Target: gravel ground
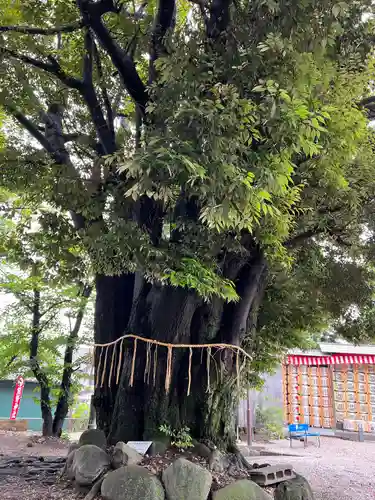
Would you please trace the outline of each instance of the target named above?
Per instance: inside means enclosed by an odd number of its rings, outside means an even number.
[[[273,464],[286,462],[292,464],[296,471],[306,477],[311,485],[315,494],[315,500],[375,500],[375,442],[360,443],[332,438],[322,438],[321,448],[317,448],[312,437],[308,447],[304,450],[303,443],[296,442],[291,450],[288,441],[280,441],[265,445],[266,450],[274,453],[293,454],[289,457],[272,456],[268,457],[252,458],[252,462],[265,462]],[[24,433],[13,433],[0,431],[0,458],[6,456],[66,456],[68,443],[57,440],[49,440],[45,442],[35,436],[31,436]],[[0,480],[0,500],[77,500],[83,497],[72,490],[66,490],[59,485],[49,486],[24,481],[22,478],[12,477]],[[32,448],[26,445],[31,442],[33,443]]]
[[[276,442],[265,447],[271,451],[277,452],[298,454],[300,456],[282,457],[267,457],[267,463],[273,464],[286,462],[292,464],[296,471],[304,476],[310,483],[315,494],[316,500],[375,500],[375,442],[366,442],[362,443],[342,440],[335,438],[321,438],[321,448],[315,447],[314,438],[310,438],[309,445],[305,450],[300,442],[293,443],[292,451],[289,447],[289,441]]]

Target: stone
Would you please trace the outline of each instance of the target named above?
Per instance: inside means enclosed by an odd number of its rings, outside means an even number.
[[[101,487],[101,494],[104,500],[165,500],[165,495],[164,490],[160,480],[146,469],[140,466],[134,465],[129,465],[110,472],[105,477]]]
[[[126,465],[137,465],[141,463],[144,457],[135,450],[128,445],[123,442],[118,442],[113,450],[112,460],[112,464],[113,468],[118,469],[116,468],[122,467]]]
[[[248,480],[244,479],[232,483],[221,489],[214,492],[212,498],[214,500],[272,500],[272,497],[263,490],[255,483]]]
[[[261,452],[257,449],[255,449],[252,447],[244,446],[246,447],[241,447],[241,451],[244,457],[257,457],[261,456]]]
[[[77,443],[74,443],[70,444],[68,451],[68,455],[73,451],[79,448],[81,446]]]
[[[210,492],[212,481],[212,477],[209,471],[183,458],[179,458],[172,464],[168,468],[163,471],[162,479],[166,492],[167,500],[206,500]]]
[[[65,466],[64,468],[64,472],[69,480],[73,480],[74,479],[73,462],[76,451],[77,450],[74,450],[70,452],[66,460]]]
[[[304,477],[297,474],[295,479],[292,479],[281,483],[276,487],[274,496],[275,500],[314,500],[314,495],[310,486],[308,482]]]
[[[86,445],[94,445],[100,448],[105,449],[107,446],[107,442],[106,437],[103,431],[98,429],[88,429],[81,434],[78,444],[79,446]]]
[[[262,486],[266,486],[276,484],[296,477],[292,465],[288,464],[276,464],[274,465],[268,465],[257,468],[253,465],[254,469],[250,473],[251,480]]]
[[[226,459],[224,455],[217,449],[216,449],[211,452],[211,453],[209,457],[209,469],[213,472],[220,473],[224,472],[225,469],[227,464],[226,463]]]
[[[152,444],[148,452],[148,455],[152,457],[158,455],[162,455],[167,451],[170,446],[170,442],[168,439],[162,440],[164,439],[157,439],[153,440]]]
[[[203,443],[199,442],[197,442],[191,450],[194,455],[204,458],[209,460],[209,459],[211,456],[212,452],[210,448]]]
[[[110,458],[104,450],[94,445],[84,445],[73,452],[74,454],[72,466],[72,470],[76,483],[80,486],[90,486],[103,474],[110,468]]]

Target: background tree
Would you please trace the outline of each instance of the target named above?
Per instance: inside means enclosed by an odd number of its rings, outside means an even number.
[[[18,374],[35,377],[40,387],[40,402],[43,421],[43,435],[48,436],[52,435],[59,436],[75,394],[82,384],[78,371],[82,364],[92,361],[77,356],[77,349],[82,343],[86,345],[92,343],[92,337],[87,335],[87,318],[92,288],[84,264],[78,272],[78,264],[83,264],[82,258],[77,256],[69,262],[64,261],[64,249],[60,246],[53,248],[53,241],[41,224],[45,217],[53,217],[53,212],[49,212],[47,208],[37,210],[22,196],[17,197],[3,191],[2,216],[0,220],[3,260],[0,269],[0,290],[11,299],[3,311],[2,318],[1,352],[0,371],[2,377]]]
[[[81,328],[91,290],[90,286],[58,288],[54,289],[38,276],[20,277],[13,273],[1,276],[0,288],[16,298],[2,313],[3,331],[1,338],[1,355],[0,372],[2,377],[18,374],[35,377],[40,387],[40,402],[44,436],[61,436],[64,422],[76,394],[88,380],[84,380],[78,370],[89,361],[75,354],[80,344],[85,342]]]
[[[96,275],[95,342],[111,342],[127,332],[171,343],[202,343],[216,341],[246,346],[254,356],[253,370],[262,368],[259,361],[300,341],[307,327],[343,317],[349,306],[370,307],[373,294],[369,247],[372,232],[374,177],[372,134],[360,102],[371,108],[372,59],[372,1],[338,2],[326,0],[279,0],[190,2],[169,0],[141,3],[107,0],[24,2],[15,5],[9,0],[3,0],[0,18],[1,98],[6,115],[4,128],[7,142],[1,160],[3,186],[56,208],[56,214],[46,223],[65,249],[74,248],[63,241],[72,238],[87,252]],[[200,381],[208,374],[199,354],[192,357],[192,394],[186,398],[188,351],[174,355],[171,391],[164,393],[166,352],[160,352],[156,391],[143,382],[147,351],[138,348],[133,387],[128,386],[133,345],[125,345],[124,367],[119,387],[100,386],[96,391],[97,423],[116,441],[152,436],[161,423],[168,422],[174,428],[187,424],[195,436],[230,445],[234,440],[235,362],[230,353],[213,353],[223,376],[212,380],[209,394]],[[329,290],[341,269],[349,273],[351,266],[353,274],[370,280],[353,282],[340,301]],[[361,240],[365,227],[369,237]]]

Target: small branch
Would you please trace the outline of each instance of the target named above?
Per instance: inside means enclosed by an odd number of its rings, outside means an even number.
[[[6,54],[13,58],[54,75],[63,83],[68,87],[81,91],[82,87],[82,82],[76,78],[70,76],[66,74],[57,61],[52,55],[45,56],[49,59],[50,63],[47,63],[26,55],[20,54],[13,50],[7,48],[1,47],[0,49],[0,53]]]
[[[159,57],[166,53],[165,45],[164,43],[167,32],[173,28],[175,21],[175,13],[176,7],[175,0],[159,0],[158,10],[155,18],[154,27],[151,38],[150,55],[149,82],[154,81],[156,76],[155,63],[158,57]]]
[[[83,68],[83,81],[85,85],[93,85],[93,42],[91,34],[89,29],[86,30],[85,37],[84,46],[85,50]]]
[[[6,365],[5,368],[8,369],[18,357],[18,355],[13,355],[9,361]]]
[[[307,240],[313,237],[323,233],[326,232],[326,229],[320,228],[313,228],[297,235],[284,242],[284,246],[288,248],[292,248],[297,246]]]
[[[41,318],[47,314],[54,308],[66,303],[70,303],[71,301],[68,299],[64,299],[59,301],[58,301],[49,306],[45,311],[40,314],[40,318]]]
[[[108,126],[114,138],[115,133],[114,130],[114,119],[112,107],[104,81],[104,77],[101,63],[100,56],[98,49],[95,43],[93,45],[93,53],[98,73],[99,80],[99,84],[101,89],[104,103],[106,110],[107,120]]]
[[[53,35],[63,33],[70,33],[80,29],[85,25],[81,19],[81,21],[74,23],[61,26],[60,27],[44,28],[25,26],[10,25],[8,26],[0,26],[0,32],[14,32],[33,35]]]
[[[51,145],[44,135],[40,132],[39,127],[26,117],[21,111],[17,110],[14,106],[9,104],[5,104],[5,108],[36,140],[44,147],[46,151],[52,154],[55,153]]]

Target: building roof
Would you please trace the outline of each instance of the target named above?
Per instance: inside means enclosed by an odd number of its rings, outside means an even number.
[[[311,356],[320,356],[323,354],[346,354],[369,355],[375,355],[375,345],[357,345],[346,343],[327,343],[323,342],[319,344],[319,349],[310,350],[306,351],[298,349],[291,350],[290,354],[296,355]]]

